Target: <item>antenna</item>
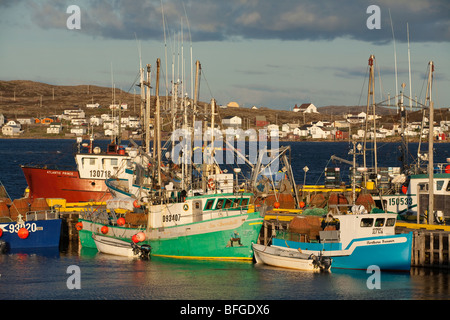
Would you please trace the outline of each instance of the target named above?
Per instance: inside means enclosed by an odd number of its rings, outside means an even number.
[[[395,97],[397,97],[396,101],[397,114],[398,112],[398,99],[397,94],[398,96],[398,89],[397,70],[397,64],[396,47],[395,38],[393,25],[391,16],[390,9],[389,10],[389,14],[391,26],[392,36],[393,36],[394,52],[394,60],[395,74],[395,78],[396,90]]]
[[[411,72],[410,55],[410,49],[409,32],[409,26],[407,22],[407,32],[408,50],[408,56],[409,74],[409,92],[410,100],[409,98],[410,104],[410,111],[412,111],[412,100],[411,95],[412,97],[412,92],[411,85],[412,87],[411,78]]]

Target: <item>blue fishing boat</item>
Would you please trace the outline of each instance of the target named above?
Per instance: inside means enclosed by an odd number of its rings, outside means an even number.
[[[30,249],[59,249],[62,223],[58,210],[49,207],[45,199],[39,198],[32,200],[28,198],[23,198],[10,201],[9,198],[0,197],[0,253],[10,252],[27,251]]]
[[[360,269],[364,270],[373,265],[378,266],[381,270],[410,271],[411,263],[412,233],[395,234],[395,226],[397,218],[397,214],[381,213],[372,214],[366,213],[338,214],[333,215],[329,213],[325,218],[308,216],[296,217],[291,223],[291,232],[279,232],[276,237],[272,239],[272,246],[286,248],[308,254],[321,255],[332,259],[332,268],[351,269]]]

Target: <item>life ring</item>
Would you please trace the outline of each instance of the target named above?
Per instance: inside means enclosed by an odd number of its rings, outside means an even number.
[[[215,188],[215,184],[213,179],[211,177],[208,181],[208,188],[212,190],[216,189]]]

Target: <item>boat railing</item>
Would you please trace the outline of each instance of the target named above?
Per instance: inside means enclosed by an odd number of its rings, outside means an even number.
[[[47,220],[51,220],[58,219],[59,217],[59,212],[55,210],[40,210],[38,211],[30,211],[26,213],[26,221],[30,221]]]

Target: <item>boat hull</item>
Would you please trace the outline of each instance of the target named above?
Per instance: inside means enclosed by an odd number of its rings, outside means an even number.
[[[119,256],[128,257],[138,257],[138,254],[135,254],[131,245],[131,242],[128,242],[114,238],[102,236],[97,234],[93,234],[92,237],[98,251],[105,254],[115,255]]]
[[[9,251],[24,249],[53,248],[58,248],[60,242],[62,219],[53,219],[51,220],[41,220],[25,222],[22,225],[15,222],[5,223],[0,223],[0,229],[2,230],[2,234],[0,240],[6,242],[6,250]],[[18,235],[18,230],[23,227],[26,228],[29,233],[25,239],[21,239]]]
[[[299,252],[295,252],[291,255],[283,255],[279,253],[287,251],[282,249],[273,247],[269,247],[262,245],[253,244],[254,255],[257,263],[264,264],[276,267],[306,271],[318,272],[323,271],[314,261],[309,255],[303,255]]]
[[[273,245],[278,245],[284,247],[288,247],[295,250],[300,249],[305,253],[310,253],[319,254],[321,250],[323,255],[333,259],[332,268],[349,269],[358,269],[365,270],[370,266],[376,265],[382,270],[409,271],[411,266],[412,233],[406,233],[396,235],[377,237],[355,239],[344,249],[337,248],[339,244],[321,243],[305,243],[273,238]]]
[[[22,170],[28,184],[30,198],[62,198],[69,202],[105,201],[112,198],[112,196],[105,184],[104,180],[100,179],[86,179],[80,178],[78,171],[74,170],[53,170],[44,168],[34,167],[22,166]]]
[[[157,256],[186,259],[215,260],[243,260],[252,261],[253,257],[252,243],[257,241],[263,223],[263,219],[258,212],[253,212],[232,216],[180,225],[176,227],[170,227],[162,229],[154,229],[146,231],[133,228],[128,228],[116,226],[108,226],[108,236],[115,237],[121,240],[130,241],[132,236],[140,231],[144,231],[147,240],[139,243],[139,245],[145,244],[151,246],[151,256]],[[80,219],[83,225],[83,229],[79,231],[80,244],[84,247],[95,248],[95,243],[92,238],[92,233],[98,233],[103,225],[92,221]],[[231,233],[238,232],[240,236],[239,240],[231,240]]]

